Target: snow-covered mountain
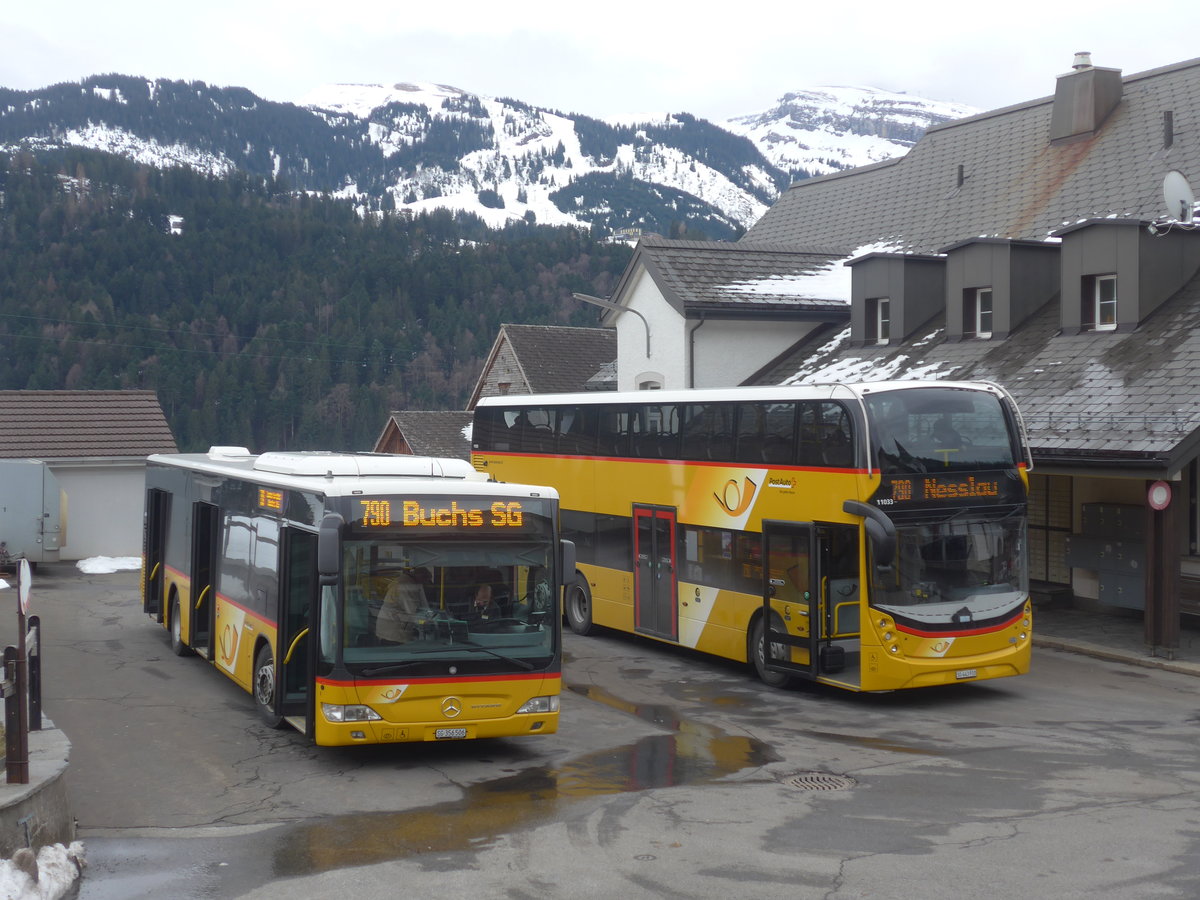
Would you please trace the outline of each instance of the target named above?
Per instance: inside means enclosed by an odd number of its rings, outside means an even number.
[[[904,154],[932,125],[977,114],[979,110],[959,104],[934,101],[868,87],[828,86],[785,94],[771,110],[736,117],[723,124],[729,131],[749,138],[774,165],[792,174],[794,178],[828,174],[835,171],[877,162]]]
[[[241,89],[107,74],[33,91],[0,90],[0,150],[85,146],[160,166],[187,165],[219,176],[238,170],[273,180],[282,189],[326,192],[353,199],[365,211],[454,209],[473,213],[495,226],[520,220],[591,227],[601,234],[638,229],[668,234],[730,239],[757,220],[790,181],[903,154],[929,125],[973,113],[971,109],[863,88],[826,88],[785,94],[774,108],[718,125],[685,113],[603,121],[580,114],[537,108],[516,99],[490,97],[436,84],[332,85],[315,90],[298,105],[274,103]]]

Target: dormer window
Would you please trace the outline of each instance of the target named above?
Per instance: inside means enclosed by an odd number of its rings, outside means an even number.
[[[1117,275],[1108,275],[1086,276],[1082,297],[1083,301],[1082,322],[1085,329],[1096,331],[1108,331],[1115,330],[1117,326]]]
[[[990,287],[969,289],[965,291],[963,320],[966,334],[979,339],[989,339],[992,335],[993,309],[993,293]]]
[[[872,298],[868,300],[867,331],[867,342],[885,346],[889,342],[890,334],[890,298]]]

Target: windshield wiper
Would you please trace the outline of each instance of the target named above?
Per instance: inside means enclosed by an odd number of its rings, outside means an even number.
[[[471,651],[480,651],[528,670],[533,670],[536,666],[524,660],[499,653],[482,645],[468,641],[458,641],[453,644],[441,647],[409,651],[405,652],[416,655],[443,654],[460,649]],[[362,674],[368,677],[400,670],[425,661],[413,659],[362,670]]]
[[[524,660],[499,653],[489,648],[470,641],[459,641],[452,645],[456,648],[460,647],[470,650],[476,650],[481,651],[503,660],[514,664],[528,670],[534,670],[534,665]]]
[[[379,674],[394,672],[424,662],[421,660],[409,660],[362,670],[363,675],[369,677]]]

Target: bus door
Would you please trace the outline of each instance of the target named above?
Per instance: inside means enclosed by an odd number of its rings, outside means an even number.
[[[166,532],[169,520],[170,493],[156,488],[147,490],[144,530],[143,608],[146,613],[155,615],[156,620],[161,623],[164,617],[163,598],[165,579]]]
[[[190,576],[191,596],[186,614],[189,618],[189,645],[203,656],[211,660],[216,584],[216,568],[220,515],[218,507],[208,502],[195,502],[193,506],[191,568]]]
[[[311,737],[313,733],[313,698],[311,688],[315,667],[319,629],[318,622],[318,585],[316,561],[317,534],[286,526],[283,532],[280,587],[280,614],[276,663],[276,702],[281,705],[277,711],[299,730]]]
[[[763,614],[765,643],[769,650],[765,657],[768,668],[781,672],[812,677],[815,673],[816,644],[820,627],[813,628],[819,617],[815,602],[817,579],[816,531],[813,525],[781,522],[763,522],[763,605]]]
[[[859,569],[858,529],[854,526],[821,523],[817,528],[818,567],[821,633],[819,637],[818,658],[820,675],[836,675],[839,683],[857,683],[860,657],[861,584]]]
[[[678,624],[676,560],[676,512],[674,508],[633,506],[634,532],[634,573],[635,631],[672,640],[678,640]]]

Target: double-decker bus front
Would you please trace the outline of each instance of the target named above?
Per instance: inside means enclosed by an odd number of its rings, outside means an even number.
[[[320,609],[312,735],[322,745],[463,739],[553,733],[557,728],[561,682],[560,621],[557,611],[556,499],[547,491],[501,496],[493,492],[476,495],[349,496],[329,499],[334,526],[322,528]]]
[[[987,390],[934,386],[897,390],[864,390],[872,466],[878,473],[880,484],[863,511],[869,523],[869,589],[862,631],[862,689],[869,690],[897,689],[977,680],[1026,673],[1030,665],[1032,613],[1029,597],[1026,530],[1027,458],[1015,407],[1000,389]]]

